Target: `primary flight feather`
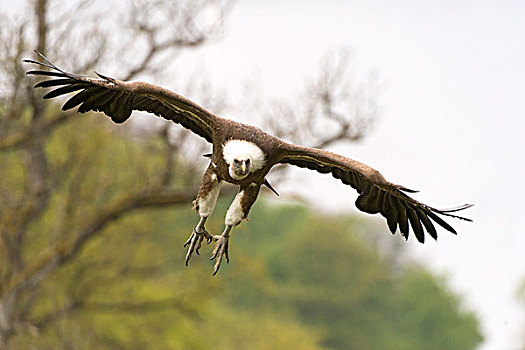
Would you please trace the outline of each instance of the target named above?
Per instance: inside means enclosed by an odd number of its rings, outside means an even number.
[[[183,96],[155,85],[143,82],[124,82],[96,73],[99,78],[91,78],[66,72],[55,66],[41,54],[37,52],[45,62],[30,60],[25,61],[51,70],[31,70],[26,74],[43,76],[49,78],[36,84],[35,88],[55,88],[42,97],[48,99],[71,93],[76,93],[62,106],[64,111],[78,106],[77,112],[84,113],[90,111],[103,112],[116,123],[123,123],[129,118],[133,110],[146,111],[179,124],[205,139],[213,145],[213,150],[198,193],[194,203],[200,219],[185,245],[189,246],[186,258],[186,266],[193,252],[198,252],[204,239],[217,242],[211,258],[217,259],[214,269],[214,275],[218,272],[223,256],[228,260],[228,242],[231,229],[245,220],[263,184],[274,191],[265,178],[272,167],[277,164],[289,164],[331,174],[335,178],[355,189],[359,194],[355,204],[359,210],[372,214],[379,213],[386,218],[389,229],[394,234],[398,227],[404,237],[408,239],[410,226],[418,241],[423,243],[425,239],[424,231],[437,240],[436,224],[455,234],[457,232],[438,215],[472,221],[453,213],[473,206],[468,204],[447,210],[440,210],[421,203],[406,194],[416,192],[389,182],[377,171],[366,165],[346,157],[324,150],[294,145],[283,141],[255,127],[219,117]],[[239,186],[239,190],[226,214],[224,232],[220,235],[210,235],[205,228],[205,222],[214,209],[222,180]]]

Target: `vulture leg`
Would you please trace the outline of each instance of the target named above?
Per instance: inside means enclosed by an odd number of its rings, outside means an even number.
[[[246,218],[251,207],[257,198],[260,188],[260,184],[253,183],[247,186],[242,185],[234,200],[228,210],[225,219],[225,229],[222,235],[216,235],[212,236],[212,240],[216,242],[216,245],[211,257],[210,260],[216,259],[213,275],[216,275],[220,267],[223,256],[225,257],[227,262],[229,262],[229,256],[228,251],[230,232],[233,227],[239,224]]]
[[[194,202],[194,207],[198,212],[200,216],[200,220],[187,241],[184,245],[184,247],[189,246],[185,260],[186,267],[194,251],[199,255],[199,250],[204,239],[206,238],[207,242],[211,243],[212,237],[205,228],[205,223],[207,219],[211,214],[215,206],[219,194],[220,186],[220,181],[215,171],[215,167],[210,164],[204,175],[196,200]]]

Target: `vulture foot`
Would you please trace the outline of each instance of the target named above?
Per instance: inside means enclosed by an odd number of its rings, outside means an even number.
[[[214,271],[213,275],[216,275],[220,267],[222,260],[223,256],[225,257],[227,262],[229,263],[228,245],[229,237],[229,231],[231,230],[231,226],[227,226],[225,230],[222,235],[216,235],[212,236],[212,240],[216,242],[215,248],[210,259],[211,260],[217,259],[214,267]]]
[[[185,260],[185,265],[188,266],[190,258],[194,251],[199,255],[199,250],[205,237],[208,243],[210,243],[213,237],[202,227],[201,230],[197,230],[198,227],[195,227],[192,233],[189,238],[184,245],[184,247],[189,245]]]

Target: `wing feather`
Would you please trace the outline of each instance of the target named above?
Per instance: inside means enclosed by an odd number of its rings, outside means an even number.
[[[38,83],[34,86],[34,88],[45,87],[45,88],[55,86],[68,85],[75,82],[75,80],[69,78],[65,78],[63,79],[58,79],[44,80]]]
[[[129,118],[133,110],[146,111],[179,124],[211,142],[213,133],[222,119],[181,95],[151,84],[140,82],[124,82],[96,73],[101,79],[90,78],[66,72],[57,67],[37,52],[45,62],[40,62],[32,60],[25,61],[51,70],[31,70],[26,74],[48,77],[48,79],[36,84],[35,88],[59,87],[47,93],[44,98],[52,98],[78,91],[80,91],[67,100],[61,109],[66,110],[79,106],[77,112],[82,113],[90,111],[96,111],[104,113],[117,123],[122,123]]]
[[[398,204],[399,210],[399,219],[398,223],[402,234],[405,239],[408,240],[409,234],[409,225],[407,211],[406,204],[405,206],[404,202],[398,200],[398,198],[395,198]]]
[[[416,212],[419,218],[423,224],[425,228],[425,230],[429,233],[431,237],[437,240],[437,232],[432,222],[428,217],[423,211],[421,208],[416,208]]]
[[[419,218],[414,208],[413,207],[409,207],[408,209],[407,207],[407,212],[410,223],[416,237],[419,242],[424,243],[425,238],[423,228]]]
[[[53,90],[47,93],[43,96],[43,99],[48,99],[60,96],[61,95],[73,92],[78,90],[85,89],[85,86],[82,84],[78,84],[73,85],[67,85]]]
[[[66,102],[62,107],[62,110],[65,111],[75,107],[83,103],[88,97],[92,95],[93,91],[89,91],[86,89],[74,95],[68,100]]]
[[[393,184],[385,180],[381,174],[372,168],[364,164],[328,151],[283,143],[280,163],[289,164],[314,170],[323,173],[331,173],[333,177],[354,188],[359,194],[355,204],[359,210],[372,214],[379,213],[386,218],[389,229],[394,235],[398,227],[405,240],[409,237],[410,227],[419,242],[424,243],[425,239],[425,230],[432,238],[437,239],[437,232],[433,222],[453,233],[457,232],[437,214],[471,221],[471,220],[451,213],[471,207],[473,205],[464,205],[453,209],[439,210],[419,202],[405,193],[417,192],[402,186]]]
[[[392,196],[387,196],[384,201],[384,206],[383,208],[387,207],[390,209],[382,211],[382,215],[387,218],[387,224],[392,234],[395,234],[396,231],[399,218],[399,211],[391,202],[396,198]]]
[[[106,105],[112,97],[112,93],[103,88],[99,88],[97,89],[93,89],[85,94],[81,99],[79,99],[78,104],[82,104],[82,109],[86,109],[86,111],[92,110],[99,111],[98,107]],[[82,93],[78,93],[80,94],[75,95],[69,100],[64,104],[63,109],[70,109],[66,108],[69,102]],[[82,112],[81,108],[79,108],[79,112]]]

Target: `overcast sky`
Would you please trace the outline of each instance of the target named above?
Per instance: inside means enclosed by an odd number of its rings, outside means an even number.
[[[383,98],[383,115],[366,140],[360,144],[338,147],[334,150],[378,168],[388,180],[421,190],[417,198],[437,208],[475,202],[475,207],[465,212],[475,223],[452,222],[459,233],[456,237],[441,229],[439,241],[422,245],[412,240],[407,243],[413,254],[439,273],[449,277],[451,286],[481,318],[486,341],[481,349],[516,349],[524,335],[525,323],[515,299],[516,288],[525,277],[525,233],[519,221],[523,212],[522,198],[525,192],[521,184],[525,175],[523,133],[525,129],[525,68],[525,1],[381,1],[345,1],[239,1],[228,20],[227,34],[224,40],[196,53],[215,82],[230,86],[242,84],[247,75],[261,78],[263,91],[267,96],[285,97],[302,87],[306,74],[315,70],[320,56],[329,48],[342,46],[354,49],[357,61],[364,71],[375,70],[386,82]],[[355,194],[329,177],[313,174],[308,180],[312,202],[336,210],[354,209]],[[304,194],[305,185],[298,188],[286,187],[284,192]],[[249,115],[233,115],[233,119],[249,121]]]
[[[335,148],[338,152],[377,168],[389,181],[422,191],[415,198],[436,207],[447,207],[467,203],[476,203],[464,214],[474,219],[474,223],[450,221],[460,234],[456,237],[441,229],[438,242],[419,244],[412,239],[407,244],[413,255],[439,273],[448,276],[452,288],[463,297],[466,307],[474,309],[481,318],[486,340],[481,349],[516,349],[525,335],[525,321],[515,301],[516,288],[525,277],[525,232],[519,220],[523,214],[524,179],[525,81],[525,1],[520,1],[315,1],[237,1],[228,21],[224,39],[180,58],[179,67],[200,62],[215,85],[230,87],[233,92],[251,77],[260,82],[258,88],[267,96],[288,98],[303,86],[305,76],[315,71],[319,58],[327,49],[341,46],[353,49],[362,72],[374,70],[387,82],[382,99],[383,115],[364,142]],[[310,192],[304,193],[305,186],[279,188],[280,193],[308,195],[313,205],[323,206],[325,210],[354,211],[355,192],[327,176],[313,174],[306,178]],[[232,119],[250,122],[250,115],[233,114]],[[0,0],[2,10],[15,3],[5,0]]]

